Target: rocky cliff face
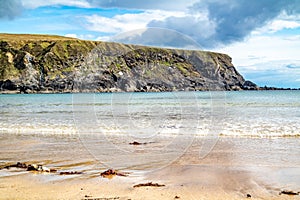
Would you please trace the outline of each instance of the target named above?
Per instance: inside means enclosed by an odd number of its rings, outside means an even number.
[[[26,93],[45,92],[96,92],[133,91],[172,91],[189,90],[193,91],[198,90],[230,90],[253,89],[257,88],[255,84],[249,84],[236,70],[232,64],[229,56],[222,54],[210,52],[166,49],[102,42],[86,41],[54,36],[28,35],[8,35],[0,34],[0,92],[22,92]]]

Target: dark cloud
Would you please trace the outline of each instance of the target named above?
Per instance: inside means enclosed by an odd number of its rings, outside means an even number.
[[[177,31],[184,35],[188,36],[192,38],[200,44],[198,45],[205,47],[213,45],[211,42],[213,42],[210,38],[214,33],[214,24],[209,21],[210,20],[204,19],[196,19],[195,17],[191,16],[187,16],[185,17],[169,17],[162,21],[153,20],[146,26],[151,27],[153,27],[164,28]],[[156,40],[161,40],[161,42],[165,42],[165,38],[156,38]]]
[[[161,27],[166,28],[170,27],[175,30],[183,34],[186,34],[194,38],[206,38],[210,36],[210,35],[214,33],[214,24],[209,21],[206,19],[198,19],[192,16],[178,17],[172,16],[163,21],[158,21],[154,20],[147,25],[150,27]]]
[[[263,26],[267,22],[279,15],[283,10],[290,12],[291,8],[290,5],[297,4],[297,2],[292,0],[261,0],[257,1],[241,0],[231,1],[233,0],[221,3],[213,1],[208,2],[207,6],[209,13],[209,18],[216,22],[216,34],[212,36],[214,40],[219,41],[223,43],[230,43],[242,39],[255,29],[255,28]],[[198,4],[194,5],[194,9],[198,9]],[[202,6],[200,2],[200,4],[200,9]]]
[[[161,21],[153,21],[148,24],[149,27],[162,27],[176,30],[192,37],[203,46],[208,48],[212,48],[222,44],[228,44],[234,42],[243,40],[247,36],[255,29],[261,27],[284,11],[289,15],[300,13],[300,4],[298,0],[261,0],[257,1],[241,0],[203,0],[194,4],[190,9],[190,13],[194,14],[206,12],[208,17],[206,22],[201,18],[196,18],[188,20],[180,17],[170,17]],[[204,33],[211,33],[205,35]]]
[[[0,0],[0,19],[12,19],[21,14],[23,8],[22,4],[20,0]]]

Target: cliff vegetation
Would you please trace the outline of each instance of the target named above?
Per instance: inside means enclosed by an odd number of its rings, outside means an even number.
[[[28,35],[0,34],[0,92],[48,93],[57,92],[115,92],[124,91],[128,92],[141,91],[175,91],[232,90],[255,89],[259,88],[254,84],[245,80],[238,72],[233,65],[229,56],[224,54],[202,51],[195,51],[157,48],[96,41],[87,41],[64,37],[45,35]]]

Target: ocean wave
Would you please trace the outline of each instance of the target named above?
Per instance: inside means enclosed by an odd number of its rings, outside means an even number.
[[[93,128],[86,126],[82,126],[79,128],[75,126],[32,126],[28,125],[26,126],[12,126],[0,127],[0,133],[7,134],[26,134],[42,136],[43,135],[73,135],[77,134],[78,136],[83,135],[95,135],[99,134],[104,135],[110,135],[115,136],[120,135],[124,136],[129,135],[135,137],[148,137],[165,136],[174,137],[178,136],[197,137],[256,137],[270,138],[277,137],[300,137],[300,130],[298,126],[273,127],[255,126],[243,125],[239,125],[239,127],[220,127],[217,129],[208,125],[202,126],[193,126],[195,127],[180,125],[170,125],[160,126],[156,128],[136,128],[138,127],[132,128],[128,126],[118,127],[115,126],[107,127],[108,126]]]

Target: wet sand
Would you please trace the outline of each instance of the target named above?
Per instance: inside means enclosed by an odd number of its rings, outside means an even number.
[[[238,138],[220,137],[212,150],[203,158],[198,157],[201,150],[201,140],[194,140],[184,152],[176,154],[177,158],[169,162],[154,163],[146,162],[144,167],[136,167],[128,163],[123,163],[125,167],[118,170],[130,173],[128,177],[115,177],[111,179],[102,178],[99,174],[109,167],[106,163],[100,162],[97,156],[91,154],[92,150],[86,150],[86,144],[82,146],[82,141],[75,136],[56,136],[48,137],[21,135],[0,135],[0,150],[1,166],[18,162],[35,163],[55,168],[59,171],[80,171],[84,174],[63,176],[56,173],[44,173],[28,172],[21,169],[0,169],[0,199],[133,199],[190,199],[247,199],[247,194],[251,194],[251,199],[299,199],[300,196],[279,195],[279,191],[286,190],[300,191],[300,138]],[[167,141],[157,140],[152,144],[141,146],[128,146],[128,141],[118,144],[122,149],[129,148],[135,149],[131,153],[138,155],[146,153]],[[134,185],[148,182],[164,184],[164,187],[145,187],[133,188]],[[125,162],[123,156],[111,157],[114,166],[122,166],[122,163],[117,163],[118,159]],[[103,149],[102,153],[111,156],[108,150]],[[132,158],[128,158],[129,163]]]

